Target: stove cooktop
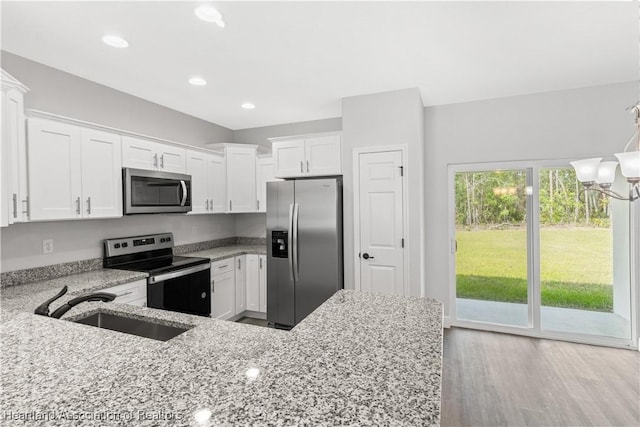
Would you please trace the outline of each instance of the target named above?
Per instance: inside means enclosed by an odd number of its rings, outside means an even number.
[[[146,272],[153,276],[155,275],[187,268],[192,266],[209,263],[211,261],[207,258],[176,256],[172,256],[170,257],[151,259],[141,261],[131,262],[121,265],[113,265],[113,268],[134,271]]]

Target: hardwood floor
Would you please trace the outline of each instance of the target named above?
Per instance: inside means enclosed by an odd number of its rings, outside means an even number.
[[[636,351],[600,347],[456,328],[445,329],[441,426],[640,426],[640,353]]]

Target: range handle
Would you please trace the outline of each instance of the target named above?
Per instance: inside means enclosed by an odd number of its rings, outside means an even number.
[[[210,269],[210,263],[204,263],[206,264],[197,265],[192,267],[171,272],[154,276],[148,277],[148,283],[153,284],[164,281],[184,276],[209,269]]]

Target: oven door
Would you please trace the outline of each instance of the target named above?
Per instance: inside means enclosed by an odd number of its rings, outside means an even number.
[[[123,168],[124,203],[124,214],[159,213],[179,213],[191,211],[191,175],[127,168]]]
[[[210,264],[206,263],[176,271],[150,277],[147,283],[147,303],[148,307],[204,316],[210,316],[211,310],[210,271]]]

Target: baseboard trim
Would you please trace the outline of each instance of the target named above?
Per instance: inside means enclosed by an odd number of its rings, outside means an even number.
[[[451,326],[450,316],[443,316],[443,328],[450,328]]]

